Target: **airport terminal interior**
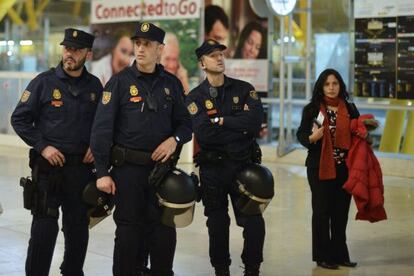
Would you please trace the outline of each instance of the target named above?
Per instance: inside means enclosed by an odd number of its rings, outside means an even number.
[[[212,4],[221,7],[227,15],[230,22],[222,42],[228,46],[226,54],[226,73],[253,83],[262,99],[265,112],[263,130],[258,141],[263,153],[263,164],[271,170],[275,184],[275,195],[264,213],[266,224],[264,259],[260,271],[262,276],[414,276],[414,5],[411,0],[282,0],[142,0],[115,1],[105,0],[0,0],[0,276],[25,276],[25,263],[32,219],[29,211],[23,208],[22,188],[18,185],[20,177],[31,175],[28,163],[28,147],[16,134],[10,124],[10,117],[28,83],[39,73],[57,65],[61,58],[61,43],[65,28],[72,27],[92,32],[96,36],[92,60],[85,65],[92,73],[107,56],[115,55],[114,39],[134,28],[142,18],[160,25],[180,43],[180,69],[175,73],[182,82],[186,93],[196,87],[203,77],[193,51],[205,38],[204,9]],[[311,195],[305,164],[307,150],[297,141],[296,132],[300,123],[303,108],[310,100],[316,78],[325,68],[334,68],[342,75],[352,100],[362,114],[373,114],[380,125],[371,135],[373,140],[372,147],[383,172],[384,203],[388,219],[373,223],[355,219],[357,208],[352,198],[347,230],[347,240],[351,261],[359,262],[355,268],[341,267],[337,270],[324,269],[312,262],[312,218]],[[209,259],[207,226],[202,204],[197,202],[193,222],[187,227],[177,229],[177,246],[174,261],[175,276],[204,276],[215,275]],[[112,276],[115,225],[111,215],[90,230],[88,247],[84,268],[85,276]],[[251,20],[259,24],[265,32],[261,43],[263,55],[252,59],[238,55],[238,45],[243,36],[243,29]],[[231,226],[230,231],[231,275],[244,275],[241,254],[243,244],[242,229],[236,225],[233,212],[230,207]],[[60,230],[49,275],[59,275],[64,249],[63,234]],[[197,170],[192,159],[194,150],[193,141],[184,147],[178,166],[189,173]],[[143,14],[142,9],[154,6],[154,13]],[[125,66],[129,65],[134,55],[130,52]],[[113,64],[110,73],[117,70]]]

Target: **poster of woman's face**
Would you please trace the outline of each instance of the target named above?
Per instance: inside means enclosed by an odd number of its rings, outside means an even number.
[[[206,1],[204,27],[204,40],[212,39],[229,47],[225,54],[227,58],[244,59],[266,59],[267,55],[267,19],[258,17],[253,11],[250,6],[249,1],[237,0],[232,0],[231,9],[226,10],[217,5],[211,4]]]
[[[262,59],[266,58],[267,50],[267,36],[265,28],[257,21],[251,21],[245,25],[240,34],[238,40],[235,52],[233,58],[250,59]]]
[[[253,84],[257,91],[267,91],[268,87],[267,35],[267,18],[261,18],[256,15],[250,6],[249,1],[241,0],[231,0],[231,8],[225,9],[217,5],[213,5],[206,0],[205,17],[205,30],[204,39],[213,39],[227,46],[227,50],[224,53],[226,57],[225,65],[226,69],[225,73],[229,76],[247,81]]]

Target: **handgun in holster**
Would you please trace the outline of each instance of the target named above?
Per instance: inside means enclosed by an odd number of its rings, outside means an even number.
[[[25,209],[31,210],[34,204],[34,196],[35,190],[33,182],[31,178],[32,177],[21,177],[20,180],[20,186],[23,187],[23,204]]]
[[[20,184],[23,188],[23,194],[24,208],[30,210],[33,215],[47,215],[55,217],[59,216],[58,215],[58,210],[54,208],[49,208],[47,205],[47,192],[39,189],[37,185],[38,182],[39,166],[40,157],[32,148],[29,153],[29,165],[32,170],[32,177],[20,177]]]

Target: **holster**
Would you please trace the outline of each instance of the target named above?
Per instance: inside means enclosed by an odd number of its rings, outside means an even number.
[[[202,197],[202,191],[199,179],[197,175],[193,172],[191,172],[190,176],[192,179],[196,187],[196,201],[199,202],[201,201]]]
[[[262,162],[262,152],[260,147],[257,142],[258,141],[254,141],[250,149],[251,159],[252,162],[254,163],[261,164]]]
[[[31,210],[33,205],[35,193],[35,189],[34,184],[31,178],[32,177],[21,177],[20,180],[20,186],[23,187],[23,204],[25,209],[30,210]]]
[[[48,192],[55,192],[60,188],[63,181],[63,172],[61,168],[52,167],[49,163],[32,149],[29,151],[29,165],[32,170],[32,177],[21,177],[20,184],[23,188],[23,194],[24,208],[31,210],[32,215],[46,215],[54,217],[58,217],[58,209],[49,207],[47,203],[48,196]],[[40,172],[48,174],[48,184],[49,186],[46,191],[39,188],[38,184]]]

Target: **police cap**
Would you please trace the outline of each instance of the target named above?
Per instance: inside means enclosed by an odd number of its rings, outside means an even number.
[[[148,22],[140,22],[138,25],[136,30],[134,36],[131,37],[132,41],[138,38],[143,38],[147,39],[151,41],[156,41],[162,44],[164,43],[165,31],[153,24]]]
[[[67,28],[66,30],[65,28],[65,34],[64,39],[60,44],[60,45],[64,45],[70,47],[72,47],[78,49],[88,48],[92,48],[93,43],[95,38],[93,35],[78,29],[71,28]]]
[[[228,48],[224,45],[214,40],[210,39],[209,39],[205,41],[204,41],[202,45],[195,50],[195,52],[198,60],[199,59],[202,57],[202,56],[210,53],[217,49],[222,51]]]

